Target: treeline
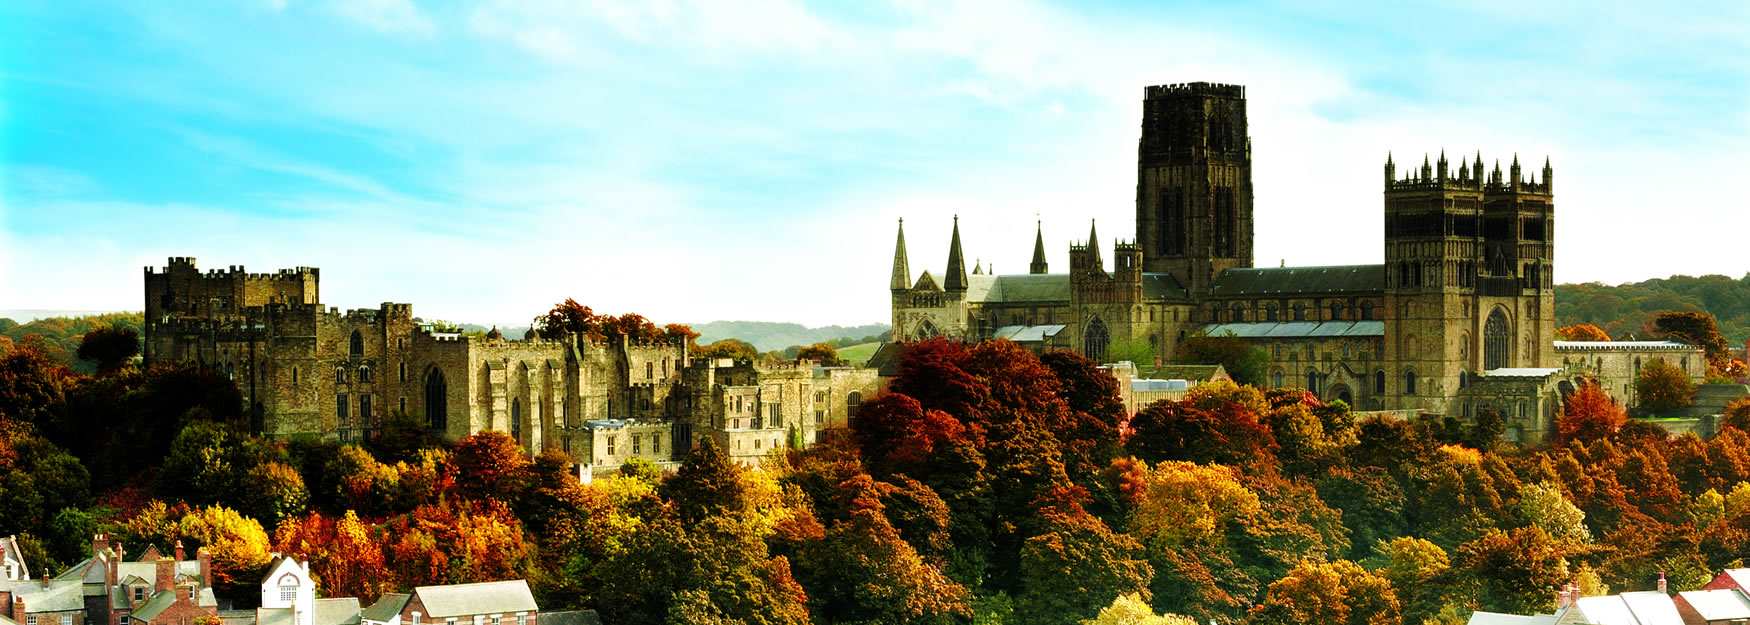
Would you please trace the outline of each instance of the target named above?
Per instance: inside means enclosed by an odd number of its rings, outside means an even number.
[[[1697,311],[1711,313],[1717,318],[1720,332],[1733,344],[1741,346],[1750,336],[1750,274],[1738,279],[1717,275],[1695,277],[1680,276],[1612,286],[1598,283],[1564,284],[1556,286],[1557,323],[1564,325],[1587,323],[1597,325],[1615,339],[1624,341],[1631,335],[1644,338],[1649,334],[1645,324],[1656,313],[1664,311]]]
[[[1577,581],[1587,593],[1649,589],[1662,571],[1676,590],[1694,589],[1750,552],[1750,401],[1732,406],[1716,438],[1675,437],[1626,417],[1596,386],[1585,386],[1565,405],[1554,443],[1528,448],[1500,442],[1505,419],[1487,412],[1474,421],[1364,419],[1298,390],[1214,384],[1127,417],[1112,376],[1067,351],[1037,356],[1008,341],[971,345],[935,340],[908,347],[889,391],[864,403],[855,427],[806,450],[773,451],[761,471],[743,470],[709,442],[693,449],[673,475],[636,462],[581,483],[565,469],[572,460],[551,450],[533,459],[502,433],[482,433],[451,443],[426,439],[417,424],[392,421],[381,436],[362,446],[251,437],[232,382],[194,369],[107,367],[97,376],[80,375],[23,346],[0,355],[0,533],[16,533],[32,562],[51,570],[83,558],[92,533],[112,532],[135,554],[149,545],[211,549],[222,595],[246,603],[272,550],[308,557],[326,595],[364,598],[420,584],[527,578],[547,609],[594,608],[609,622],[636,625],[866,623],[924,624],[1134,622],[1171,612],[1202,622],[1272,625],[1313,622],[1458,625],[1475,609],[1525,613],[1551,610],[1556,586]]]
[[[886,324],[873,324],[857,326],[840,326],[834,325],[812,328],[793,323],[746,321],[715,321],[691,326],[700,333],[700,340],[707,343],[728,339],[737,339],[752,345],[759,351],[781,351],[790,346],[800,346],[818,343],[831,343],[838,347],[883,340],[890,333]]]
[[[80,341],[85,334],[97,329],[117,328],[130,329],[138,335],[143,327],[143,312],[122,312],[76,317],[45,317],[21,324],[11,318],[0,318],[0,344],[7,343],[29,345],[52,360],[86,374],[95,372],[93,363],[79,360],[76,354]]]

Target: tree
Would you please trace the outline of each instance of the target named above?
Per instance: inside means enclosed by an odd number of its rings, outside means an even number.
[[[248,485],[240,498],[247,513],[270,527],[276,527],[282,519],[302,514],[308,501],[308,492],[301,476],[295,469],[284,463],[275,461],[258,464],[248,470],[243,483]]]
[[[1635,382],[1638,402],[1641,407],[1655,414],[1666,414],[1692,405],[1696,388],[1686,372],[1660,359],[1654,359],[1642,368]]]
[[[465,495],[476,499],[501,501],[513,504],[519,501],[529,485],[532,462],[519,444],[507,434],[499,431],[484,430],[458,440],[450,455],[451,463],[455,470],[457,488]]]
[[[1353,562],[1339,560],[1329,563],[1306,561],[1295,566],[1286,577],[1270,584],[1263,602],[1251,610],[1247,620],[1250,625],[1298,625],[1308,623],[1343,625],[1395,625],[1401,621],[1399,604],[1395,591],[1387,580],[1367,571]]]
[[[1591,441],[1609,437],[1619,430],[1627,420],[1626,412],[1595,381],[1584,381],[1579,389],[1566,398],[1561,412],[1556,419],[1557,442]]]
[[[737,339],[729,338],[713,342],[699,347],[693,355],[696,357],[709,359],[726,358],[738,361],[746,361],[758,359],[760,355],[758,349],[751,344]]]
[[[1350,553],[1351,557],[1362,557],[1379,541],[1393,539],[1407,532],[1404,510],[1406,499],[1402,488],[1383,468],[1364,466],[1354,469],[1340,468],[1332,471],[1316,483],[1319,498],[1341,511],[1344,525],[1348,528],[1353,547]]]
[[[1721,426],[1734,428],[1750,434],[1750,397],[1744,397],[1733,401],[1727,404],[1721,419]]]
[[[204,548],[210,553],[215,586],[223,596],[249,596],[247,590],[257,587],[261,575],[270,561],[270,541],[260,523],[229,508],[218,506],[209,506],[189,512],[177,523],[176,532],[190,548]]]
[[[1691,312],[1670,311],[1658,313],[1648,324],[1648,332],[1655,336],[1676,340],[1702,348],[1710,366],[1716,369],[1724,368],[1730,358],[1729,347],[1723,335],[1720,334],[1715,317],[1708,312]]]
[[[1447,553],[1431,541],[1405,536],[1375,543],[1372,567],[1375,574],[1385,578],[1398,593],[1405,621],[1409,623],[1424,623],[1447,605],[1446,596],[1449,592],[1450,564]]]
[[[1581,544],[1590,542],[1591,534],[1585,523],[1585,513],[1568,500],[1557,485],[1551,482],[1524,484],[1520,490],[1519,513],[1527,522],[1543,530],[1553,539],[1571,544]]]
[[[1533,614],[1551,610],[1554,589],[1570,580],[1568,564],[1558,544],[1543,530],[1534,526],[1516,528],[1507,532],[1492,530],[1477,540],[1462,545],[1458,552],[1458,564],[1467,574],[1471,583],[1477,590],[1479,609],[1518,614]]]
[[[1080,621],[1080,625],[1198,625],[1196,620],[1189,617],[1173,614],[1155,614],[1148,603],[1142,596],[1135,594],[1126,594],[1116,598],[1094,617]]]
[[[839,357],[835,347],[827,343],[814,343],[814,344],[803,347],[796,353],[796,360],[812,360],[823,366],[843,366],[846,362]]]
[[[275,532],[274,547],[276,551],[297,556],[308,560],[314,576],[318,581],[324,594],[330,596],[355,596],[367,603],[393,588],[393,575],[385,564],[383,548],[374,534],[374,527],[360,520],[354,512],[348,511],[337,520],[313,511],[306,517],[287,518]]]
[[[1019,571],[1022,591],[1017,598],[1017,610],[1032,616],[1029,622],[1073,625],[1119,597],[1134,596],[1146,600],[1154,573],[1139,542],[1129,536],[1113,532],[1101,521],[1070,501],[1047,508],[1041,512],[1044,531],[1027,539],[1021,551]]]
[[[1602,328],[1590,323],[1578,323],[1557,328],[1557,335],[1561,340],[1572,341],[1607,342],[1612,338]]]
[[[140,353],[139,333],[133,328],[119,326],[99,329],[86,333],[82,338],[76,354],[80,359],[94,362],[99,373],[108,373],[113,372],[125,365],[134,357]]]
[[[1276,441],[1269,428],[1258,421],[1263,401],[1256,391],[1223,382],[1214,382],[1202,386],[1183,400],[1157,402],[1138,412],[1130,422],[1132,433],[1126,445],[1128,451],[1142,460],[1155,461],[1171,459],[1221,463],[1239,466],[1270,466],[1275,464]]]
[[[8,418],[27,423],[45,423],[54,409],[63,402],[66,390],[75,376],[63,366],[52,362],[40,349],[27,345],[16,347],[0,355],[0,418]]]
[[[1265,376],[1270,360],[1268,352],[1232,335],[1215,337],[1203,335],[1197,335],[1186,338],[1177,345],[1173,358],[1176,362],[1194,364],[1221,364],[1237,384],[1260,385],[1266,383]]]
[[[873,481],[864,476],[843,485],[853,491],[848,520],[835,522],[823,540],[804,551],[803,584],[809,591],[809,606],[821,622],[923,624],[945,624],[962,622],[972,617],[968,591],[922,559],[887,520]]]

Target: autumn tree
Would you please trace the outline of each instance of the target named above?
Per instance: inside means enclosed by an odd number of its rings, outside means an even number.
[[[1405,536],[1376,542],[1370,564],[1375,574],[1386,579],[1397,592],[1405,623],[1424,623],[1448,604],[1448,595],[1453,591],[1450,562],[1447,553],[1437,545],[1424,539]]]
[[[456,486],[461,493],[471,498],[517,503],[530,484],[532,462],[521,446],[507,434],[499,431],[484,430],[458,440],[448,457],[456,475]]]
[[[1627,420],[1626,411],[1595,382],[1587,381],[1581,384],[1579,389],[1566,398],[1561,411],[1556,420],[1557,442],[1575,441],[1590,441],[1608,437],[1620,429]]]
[[[1657,414],[1667,414],[1691,405],[1697,388],[1685,371],[1660,359],[1654,359],[1643,366],[1635,381],[1636,395],[1640,407]]]
[[[1139,411],[1130,422],[1132,433],[1126,445],[1130,453],[1146,461],[1177,460],[1231,464],[1239,466],[1268,466],[1274,464],[1277,445],[1271,430],[1259,421],[1263,401],[1256,391],[1224,382],[1215,382],[1201,386],[1181,401],[1157,402]]]
[[[1396,593],[1388,581],[1349,561],[1339,560],[1330,563],[1306,561],[1296,566],[1284,577],[1270,584],[1262,603],[1252,609],[1246,621],[1251,625],[1297,625],[1307,623],[1354,625],[1395,625],[1401,622],[1399,602]]]
[[[210,554],[214,579],[213,584],[222,596],[250,596],[249,591],[258,587],[259,580],[270,560],[270,540],[259,522],[232,509],[220,506],[210,506],[191,511],[178,521],[174,532],[191,549],[205,548]]]
[[[526,575],[533,554],[520,522],[504,504],[497,502],[445,501],[424,505],[384,523],[382,533],[385,540],[385,561],[400,588],[428,585],[522,578]]]
[[[1093,617],[1081,620],[1079,625],[1197,625],[1197,621],[1189,617],[1173,614],[1155,614],[1145,597],[1135,594],[1126,594],[1116,598]]]
[[[810,609],[819,621],[912,624],[951,624],[970,620],[969,592],[922,559],[887,520],[874,481],[863,475],[841,486],[852,492],[847,519],[835,522],[821,541],[804,551],[802,580],[808,591]]]
[[[1606,342],[1611,341],[1611,337],[1602,328],[1590,323],[1578,323],[1557,328],[1557,335],[1560,340],[1571,341]]]
[[[127,327],[118,326],[107,328],[100,328],[87,333],[83,336],[77,350],[77,355],[79,359],[93,362],[100,374],[113,372],[125,365],[134,357],[140,353],[140,342],[138,330]]]
[[[276,530],[273,544],[276,551],[308,559],[314,577],[318,579],[324,594],[331,596],[355,596],[368,603],[383,593],[393,589],[393,577],[385,562],[383,549],[372,525],[360,520],[355,512],[347,511],[342,517],[333,518],[314,512],[306,516],[286,519]]]
[[[1105,523],[1089,514],[1073,501],[1060,499],[1041,512],[1044,531],[1027,539],[1021,550],[1019,568],[1022,591],[1017,597],[1017,610],[1032,615],[1031,622],[1072,625],[1119,597],[1135,595],[1147,600],[1154,569],[1148,564],[1142,544],[1130,536],[1113,532]]]
[[[271,461],[257,464],[246,471],[243,478],[248,487],[239,497],[242,510],[268,527],[276,527],[281,520],[303,513],[308,502],[309,495],[301,475],[297,470],[282,462]]]
[[[1560,546],[1542,529],[1533,526],[1517,528],[1506,532],[1493,530],[1474,541],[1462,545],[1458,550],[1457,565],[1466,572],[1479,600],[1479,609],[1518,614],[1533,614],[1551,610],[1554,589],[1569,581],[1569,567]]]
[[[751,344],[738,339],[726,338],[699,347],[692,355],[696,357],[709,359],[724,358],[740,361],[758,359],[760,355],[758,349]]]
[[[1648,322],[1647,331],[1654,336],[1675,340],[1702,348],[1711,368],[1720,370],[1726,366],[1730,358],[1728,342],[1719,331],[1715,317],[1708,312],[1680,311],[1659,312]]]
[[[65,367],[52,361],[38,349],[27,345],[16,347],[0,356],[0,418],[8,418],[27,423],[46,423],[51,413],[63,402],[66,389],[72,385],[74,374]]]
[[[1353,547],[1349,555],[1357,558],[1365,556],[1376,542],[1401,536],[1408,531],[1404,513],[1406,497],[1398,482],[1381,467],[1364,466],[1352,469],[1342,468],[1333,470],[1316,483],[1317,494],[1321,500],[1341,511],[1343,523],[1348,529]]]
[[[1731,427],[1750,434],[1750,397],[1736,399],[1726,405],[1721,421],[1721,427]]]
[[[1554,540],[1575,545],[1591,542],[1591,533],[1585,523],[1585,513],[1567,499],[1557,484],[1546,482],[1538,484],[1526,484],[1520,488],[1520,499],[1517,506],[1518,514],[1533,526],[1540,528]]]
[[[839,357],[836,349],[833,345],[826,343],[815,343],[804,347],[797,351],[796,360],[811,360],[822,366],[843,366],[846,362]]]

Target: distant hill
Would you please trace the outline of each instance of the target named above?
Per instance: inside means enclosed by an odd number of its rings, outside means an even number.
[[[838,348],[837,352],[840,358],[854,365],[862,366],[871,357],[880,346],[880,342],[869,342]]]
[[[23,323],[9,316],[0,316],[0,336],[6,337],[16,344],[26,343],[26,337],[36,337],[29,340],[39,347],[51,359],[85,373],[92,373],[92,363],[79,360],[75,353],[84,334],[94,329],[118,326],[131,328],[139,332],[143,324],[143,313],[137,312],[77,314],[72,316],[47,316],[33,317]]]
[[[1615,339],[1622,340],[1631,335],[1646,337],[1644,325],[1653,314],[1664,311],[1705,311],[1717,317],[1720,332],[1735,346],[1741,346],[1750,335],[1750,275],[1737,279],[1721,275],[1679,276],[1611,286],[1598,283],[1564,284],[1556,286],[1556,311],[1558,325],[1586,322],[1600,326]]]
[[[728,338],[733,338],[748,342],[761,351],[773,351],[792,346],[810,344],[848,338],[858,343],[867,342],[864,338],[878,337],[890,329],[886,324],[874,324],[850,327],[834,325],[812,328],[793,323],[746,321],[715,321],[701,324],[690,324],[693,329],[700,333],[699,343],[704,344]]]

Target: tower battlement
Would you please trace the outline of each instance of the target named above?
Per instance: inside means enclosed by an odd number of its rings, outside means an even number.
[[[1203,82],[1191,82],[1149,86],[1145,87],[1145,99],[1152,99],[1191,95],[1196,96],[1207,96],[1241,98],[1245,98],[1244,85]]]

